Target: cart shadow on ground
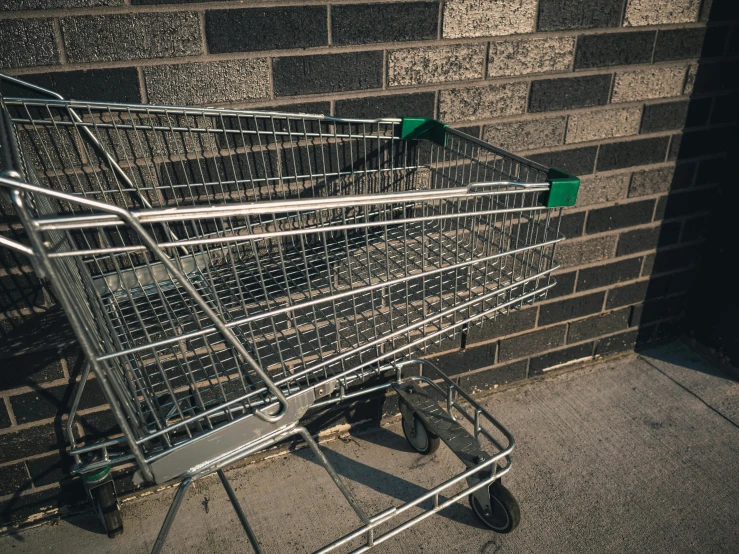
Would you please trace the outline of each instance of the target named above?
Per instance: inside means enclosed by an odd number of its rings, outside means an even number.
[[[342,454],[331,448],[331,443],[321,445],[322,451],[337,472],[345,481],[352,491],[359,485],[365,487],[379,494],[397,500],[391,504],[397,506],[415,499],[428,492],[428,489],[405,479]],[[355,437],[359,438],[365,443],[369,443],[370,447],[380,447],[413,454],[416,459],[408,469],[421,470],[424,465],[438,463],[437,454],[426,456],[414,452],[404,437],[385,428],[381,427],[352,433],[337,439],[345,442],[356,441]],[[469,506],[460,501],[440,511],[436,514],[455,522],[482,529],[484,528]],[[309,448],[303,448],[293,454],[320,466]],[[423,512],[432,509],[433,505],[430,499],[418,505]],[[438,501],[443,502],[450,497],[441,494]],[[362,499],[358,498],[359,504],[364,508]],[[448,475],[451,479],[457,473]],[[464,470],[460,466],[458,473]],[[375,514],[367,513],[370,517]],[[388,503],[387,508],[392,507]]]

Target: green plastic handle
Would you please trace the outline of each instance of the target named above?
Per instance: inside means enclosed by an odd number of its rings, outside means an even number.
[[[446,130],[448,125],[431,118],[422,118],[406,117],[402,119],[401,128],[401,138],[407,140],[423,139],[431,141],[442,146],[446,146]]]
[[[562,171],[555,168],[550,168],[547,175],[547,181],[551,185],[550,190],[543,202],[548,208],[563,207],[570,207],[576,204],[580,183],[579,178]]]

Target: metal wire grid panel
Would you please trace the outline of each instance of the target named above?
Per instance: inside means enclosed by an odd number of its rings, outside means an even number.
[[[353,121],[303,115],[5,99],[22,148],[25,175],[30,182],[133,210],[144,227],[274,382],[288,395],[333,378],[356,384],[373,375],[379,362],[409,354],[542,297],[551,285],[559,214],[540,206],[539,196],[547,190],[545,168],[513,157],[457,132],[449,131],[446,145],[399,139],[399,120]],[[95,338],[95,347],[135,433],[149,458],[202,432],[249,413],[272,400],[263,383],[182,286],[129,226],[72,202],[36,196],[34,208],[59,277],[54,285],[67,287],[82,320]],[[542,184],[528,188],[472,185],[503,180]]]

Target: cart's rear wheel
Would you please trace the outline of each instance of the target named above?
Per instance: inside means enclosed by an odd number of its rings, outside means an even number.
[[[114,487],[114,481],[110,480],[99,487],[92,488],[90,492],[93,496],[96,507],[102,520],[109,538],[115,538],[123,533],[123,523],[122,516],[119,509]]]
[[[439,436],[432,432],[412,410],[404,400],[399,400],[402,417],[402,424],[404,435],[412,448],[421,454],[425,455],[429,455],[435,452],[439,447],[441,442]]]
[[[488,527],[494,531],[500,533],[508,533],[514,530],[520,522],[520,510],[517,502],[511,493],[498,480],[491,484],[488,490],[490,501],[490,510],[483,506],[473,493],[468,497],[473,510],[481,521]]]

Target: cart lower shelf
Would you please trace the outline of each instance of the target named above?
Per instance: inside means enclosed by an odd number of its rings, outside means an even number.
[[[428,490],[417,498],[373,515],[367,515],[306,429],[294,422],[268,433],[256,443],[188,473],[179,487],[152,552],[158,554],[165,545],[170,527],[189,487],[196,480],[217,472],[248,538],[257,554],[263,551],[223,471],[226,466],[293,436],[300,436],[313,452],[319,464],[326,470],[362,523],[357,529],[317,550],[316,554],[335,552],[358,554],[366,551],[460,500],[468,499],[472,509],[484,525],[497,533],[507,533],[515,529],[520,520],[520,511],[514,497],[501,483],[501,479],[511,468],[510,454],[514,447],[514,440],[508,431],[476,401],[431,363],[424,360],[407,360],[384,368],[384,372],[392,372],[397,378],[383,387],[393,389],[399,401],[404,433],[411,447],[421,455],[431,455],[442,441],[464,465],[463,471]]]

